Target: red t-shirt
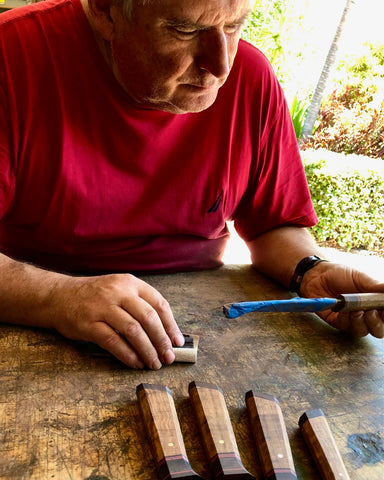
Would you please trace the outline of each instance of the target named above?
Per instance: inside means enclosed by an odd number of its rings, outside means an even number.
[[[268,230],[285,225],[311,226],[316,220],[288,110],[281,89],[267,60],[256,48],[242,41],[228,80],[220,90],[215,104],[203,112],[179,115],[139,108],[134,105],[114,77],[99,50],[79,0],[50,0],[2,14],[0,20],[0,251],[15,258],[33,262],[49,268],[71,271],[171,271],[219,266],[228,235],[225,220],[234,219],[237,230],[248,241]]]

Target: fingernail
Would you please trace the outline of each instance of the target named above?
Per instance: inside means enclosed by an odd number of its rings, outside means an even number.
[[[162,365],[159,359],[156,359],[153,363],[151,368],[154,370],[159,370],[162,366]]]
[[[174,361],[175,357],[175,355],[172,349],[169,349],[165,352],[164,357],[164,363],[166,364],[170,364]]]
[[[185,340],[184,336],[180,333],[181,334],[176,334],[174,337],[174,345],[180,347],[184,345],[185,341]]]

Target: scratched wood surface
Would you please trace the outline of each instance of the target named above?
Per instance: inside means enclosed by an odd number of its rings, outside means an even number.
[[[4,317],[0,326],[0,479],[156,480],[156,471],[140,417],[135,388],[141,383],[159,383],[169,387],[174,397],[188,456],[194,470],[207,480],[211,478],[188,396],[188,386],[191,381],[215,383],[223,390],[244,467],[259,479],[263,477],[251,433],[245,405],[245,392],[252,390],[273,395],[278,399],[284,416],[298,478],[316,480],[320,478],[299,431],[298,421],[303,411],[320,407],[324,412],[352,480],[382,480],[384,469],[384,341],[372,338],[355,339],[332,329],[311,314],[275,314],[253,313],[234,320],[225,319],[221,311],[221,305],[235,301],[281,298],[290,296],[286,290],[256,273],[248,266],[227,266],[213,271],[170,275],[142,277],[159,289],[170,302],[183,331],[201,336],[197,364],[181,364],[165,367],[158,371],[132,371],[112,358],[93,357],[85,346],[63,338],[55,332],[7,325]]]

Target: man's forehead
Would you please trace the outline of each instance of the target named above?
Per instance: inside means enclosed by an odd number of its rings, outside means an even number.
[[[202,25],[211,25],[218,24],[222,22],[243,21],[250,14],[252,0],[149,0],[143,4],[151,10],[154,16],[167,20],[176,21],[185,19],[192,23]]]

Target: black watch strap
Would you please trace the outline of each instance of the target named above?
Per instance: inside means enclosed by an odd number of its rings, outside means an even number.
[[[314,256],[309,256],[302,259],[297,265],[289,285],[289,291],[295,292],[299,295],[301,295],[300,290],[301,283],[304,275],[307,271],[314,267],[319,263],[328,260],[322,259],[316,255],[312,255]]]

